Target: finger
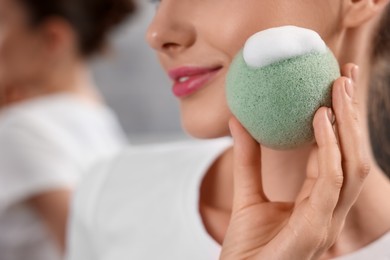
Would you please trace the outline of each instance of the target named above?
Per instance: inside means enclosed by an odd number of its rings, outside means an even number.
[[[347,63],[341,67],[341,75],[346,78],[352,79],[353,82],[357,82],[357,79],[358,67],[356,64],[352,63]],[[333,122],[336,135],[339,141],[339,138],[337,129],[337,125],[334,124],[335,123],[335,121]]]
[[[343,175],[341,161],[341,155],[336,136],[332,127],[331,120],[332,116],[330,108],[321,107],[317,112],[314,119],[313,124],[315,136],[317,142],[318,148],[317,156],[318,160],[318,178],[315,183],[309,198],[310,205],[314,210],[319,219],[326,221],[331,219],[339,198],[340,191],[343,183]]]
[[[343,159],[344,181],[343,188],[341,192],[340,199],[335,212],[338,218],[343,219],[351,208],[361,190],[365,179],[369,171],[369,163],[367,150],[364,146],[363,135],[361,131],[362,127],[357,102],[355,98],[356,94],[356,91],[354,82],[348,79],[342,78],[341,80],[337,81],[333,88],[333,106],[336,117],[336,121],[337,129],[340,141],[340,146]]]
[[[234,190],[233,211],[245,207],[262,202],[267,201],[263,191],[260,171],[261,173],[261,157],[260,146],[249,134],[238,121],[236,118],[232,118],[229,123],[230,128],[234,141]]]

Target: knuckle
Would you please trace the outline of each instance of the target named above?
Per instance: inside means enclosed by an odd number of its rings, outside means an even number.
[[[357,168],[358,176],[360,181],[364,181],[370,172],[371,168],[371,166],[369,162],[365,160],[359,163]]]
[[[340,165],[333,165],[324,171],[326,171],[326,174],[319,178],[323,178],[323,179],[327,184],[328,185],[337,189],[341,189],[344,183],[345,177],[344,178],[343,167]]]
[[[341,170],[339,169],[334,169],[332,172],[333,177],[332,182],[335,188],[337,189],[341,189],[343,185],[344,181],[344,177]]]

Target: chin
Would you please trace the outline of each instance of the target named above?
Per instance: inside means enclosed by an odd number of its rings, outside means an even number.
[[[216,106],[212,104],[211,105],[197,106],[197,109],[193,109],[190,104],[182,104],[181,115],[182,128],[186,133],[195,138],[202,139],[210,139],[222,137],[226,136],[230,136],[230,133],[228,123],[232,115],[227,107],[228,106]]]
[[[218,138],[226,136],[230,136],[229,121],[232,116],[230,109],[228,108],[225,90],[225,77],[223,73],[213,82],[204,88],[190,96],[180,99],[179,105],[180,103],[181,122],[183,130],[192,137],[200,139],[209,139]]]
[[[191,120],[190,122],[184,121],[182,122],[182,126],[185,132],[189,135],[195,138],[200,139],[211,139],[218,138],[230,135],[230,133],[226,126],[228,125],[227,120],[224,124],[224,126],[222,126],[216,122],[205,124],[204,121],[203,121],[198,124],[197,124],[196,120]]]

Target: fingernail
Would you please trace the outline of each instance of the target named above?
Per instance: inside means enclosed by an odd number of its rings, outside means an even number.
[[[355,65],[354,67],[353,65],[352,71],[351,73],[353,82],[356,83],[358,81],[359,67],[360,66]]]
[[[228,124],[230,132],[232,137],[234,138],[234,127],[232,125],[232,119],[231,121],[230,119]]]
[[[230,120],[228,123],[229,130],[232,135],[232,128]]]
[[[347,79],[345,82],[345,86],[346,94],[351,98],[353,97],[354,91],[354,87],[351,79]]]
[[[328,108],[327,110],[327,114],[328,118],[332,125],[334,122],[334,116],[333,112],[331,108]]]

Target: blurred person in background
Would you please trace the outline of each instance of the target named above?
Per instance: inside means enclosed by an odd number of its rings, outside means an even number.
[[[63,251],[70,196],[72,189],[84,172],[98,159],[113,155],[126,143],[126,138],[114,114],[105,104],[90,75],[87,60],[104,49],[108,33],[128,17],[135,10],[132,1],[121,0],[0,0],[0,260],[59,260]]]

